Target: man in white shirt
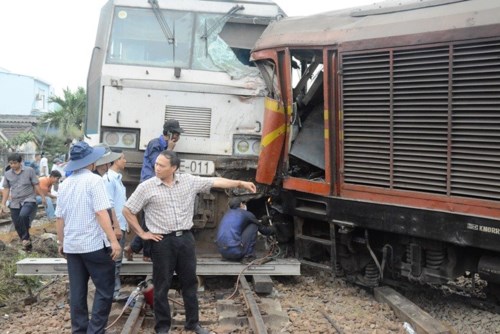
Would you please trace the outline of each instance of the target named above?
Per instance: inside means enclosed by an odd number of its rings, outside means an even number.
[[[42,151],[40,162],[40,177],[49,176],[48,159],[45,157],[43,152]]]
[[[107,211],[110,206],[104,182],[101,177],[92,173],[96,161],[106,152],[102,146],[93,148],[84,142],[79,142],[72,146],[69,161],[65,169],[73,173],[61,185],[58,198],[58,203],[55,214],[57,218],[56,222],[59,253],[65,257],[67,262],[70,290],[70,308],[72,333],[87,333],[104,334],[111,308],[114,290],[115,268],[114,260],[121,254],[122,249],[112,229],[111,221]],[[92,314],[89,320],[87,299],[89,277],[96,287],[92,309]]]

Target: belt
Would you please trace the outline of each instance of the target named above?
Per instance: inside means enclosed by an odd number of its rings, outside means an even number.
[[[165,236],[175,236],[177,237],[182,236],[182,235],[190,232],[190,230],[181,230],[177,231],[174,231],[170,233],[164,234],[162,235]]]

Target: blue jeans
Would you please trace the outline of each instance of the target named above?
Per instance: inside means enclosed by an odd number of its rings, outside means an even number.
[[[112,304],[114,285],[115,264],[110,255],[110,248],[102,248],[100,250],[88,253],[76,254],[66,254],[70,287],[70,313],[71,317],[72,333],[104,333],[107,323]],[[89,278],[91,278],[96,288],[92,310],[91,320],[89,318],[87,300]]]
[[[223,247],[219,246],[219,251],[223,257],[229,260],[239,260],[245,257],[251,256],[255,256],[255,252],[254,250],[257,238],[258,225],[252,223],[248,225],[242,232],[241,239],[241,245],[232,247]]]
[[[54,205],[51,198],[47,196],[45,197],[46,201],[46,205],[45,209],[47,216],[48,219],[54,219],[56,218],[55,214],[55,210]],[[41,196],[36,196],[36,198],[37,204],[41,204],[42,202]]]
[[[119,241],[120,245],[122,249],[120,256],[115,260],[115,279],[114,292],[113,297],[118,297],[119,293],[120,293],[121,285],[120,275],[122,263],[123,255],[123,250],[125,246],[126,232],[125,230],[121,230],[122,234],[122,238]]]
[[[30,240],[30,236],[29,231],[33,219],[36,214],[37,204],[34,202],[24,202],[20,208],[10,208],[12,221],[13,221],[16,231],[21,240]]]

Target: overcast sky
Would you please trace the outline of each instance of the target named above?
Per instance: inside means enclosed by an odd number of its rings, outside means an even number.
[[[80,86],[85,88],[87,73],[96,33],[100,9],[107,0],[3,0],[0,12],[0,67],[15,73],[36,77],[51,84],[55,89],[56,95],[62,95],[62,89],[68,87],[73,90]],[[380,2],[379,0],[275,0],[289,16],[307,15],[330,10],[352,7]]]

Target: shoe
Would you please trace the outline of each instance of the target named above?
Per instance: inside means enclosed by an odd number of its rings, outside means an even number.
[[[146,262],[152,262],[152,259],[149,257],[143,256],[143,261]]]
[[[124,302],[128,300],[129,296],[125,294],[121,293],[117,294],[119,295],[113,297],[113,302]]]
[[[155,331],[156,334],[167,334],[169,333],[169,329],[163,329]]]
[[[124,251],[125,259],[126,257],[127,261],[133,261],[133,251],[130,246],[125,246]]]
[[[23,250],[27,251],[31,251],[32,249],[32,245],[31,240],[22,240],[22,246]]]
[[[194,327],[195,328],[189,329],[191,328],[185,328],[189,331],[192,331],[196,333],[197,334],[210,334],[211,332],[211,331],[206,329],[202,327],[199,324]]]

